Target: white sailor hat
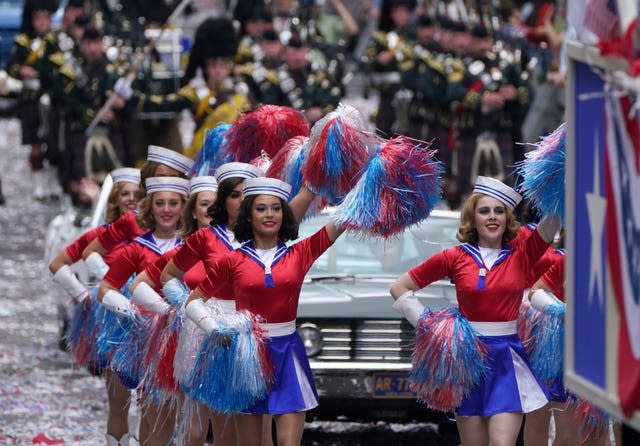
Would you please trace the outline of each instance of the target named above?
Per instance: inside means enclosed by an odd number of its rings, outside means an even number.
[[[243,196],[258,195],[270,195],[278,197],[286,201],[288,201],[292,188],[288,183],[274,178],[261,177],[257,178],[250,178],[245,180],[243,188]]]
[[[112,170],[110,173],[114,184],[122,182],[128,182],[135,183],[136,185],[140,183],[141,175],[139,169],[127,167]]]
[[[522,200],[522,196],[513,189],[499,180],[490,177],[478,176],[473,191],[475,193],[479,193],[493,197],[505,204],[509,208],[513,210],[518,204]]]
[[[200,192],[205,191],[217,192],[218,186],[215,176],[197,176],[190,179],[190,191],[189,189],[190,196]]]
[[[187,173],[194,163],[192,159],[175,151],[163,147],[152,145],[148,145],[148,151],[147,160],[160,163],[170,167],[184,174]]]
[[[252,178],[263,177],[264,173],[257,167],[249,163],[237,162],[229,162],[231,163],[226,163],[217,168],[214,174],[216,179],[219,184],[226,179],[234,177],[245,178],[245,179]]]
[[[184,196],[188,196],[189,190],[189,180],[175,177],[152,177],[146,179],[145,183],[147,195],[157,192],[165,191],[178,193]]]

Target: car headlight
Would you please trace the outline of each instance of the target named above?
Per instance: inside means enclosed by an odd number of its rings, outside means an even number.
[[[297,329],[297,331],[302,340],[306,353],[308,357],[312,357],[318,354],[322,349],[322,335],[321,331],[315,324],[311,323],[302,323]]]

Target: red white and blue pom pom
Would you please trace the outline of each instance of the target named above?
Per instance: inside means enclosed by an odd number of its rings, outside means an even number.
[[[416,342],[412,358],[413,367],[409,377],[411,390],[415,391],[419,401],[426,403],[430,408],[446,412],[454,411],[461,403],[463,398],[482,380],[488,370],[487,349],[467,320],[454,308],[447,308],[435,313],[426,310],[421,317],[416,328]]]
[[[337,109],[316,122],[311,131],[305,162],[302,170],[305,183],[318,193],[333,203],[338,203],[354,186],[361,175],[368,158],[370,150],[382,140],[367,130],[360,112],[352,106],[340,104]]]
[[[587,439],[593,439],[604,438],[608,433],[609,418],[608,414],[589,401],[581,398],[576,398],[572,420],[571,420],[579,434],[580,444],[584,443]]]
[[[225,413],[242,411],[267,396],[272,379],[273,367],[269,365],[264,344],[266,340],[264,332],[255,330],[256,325],[252,316],[244,312],[223,314],[218,323],[221,329],[206,336],[196,357],[193,369],[189,379],[189,394],[193,399],[204,403],[213,410]]]
[[[179,388],[178,384],[174,377],[174,360],[177,344],[178,335],[181,327],[181,320],[176,307],[171,307],[166,313],[159,315],[155,315],[156,320],[146,342],[144,359],[145,369],[144,377],[145,385],[157,392],[172,393],[178,392]]]
[[[194,163],[187,173],[188,177],[199,176],[213,176],[216,169],[226,161],[224,157],[224,148],[226,141],[226,133],[232,125],[225,123],[221,123],[209,130],[206,135],[204,142],[194,161]]]
[[[532,334],[533,328],[540,314],[540,312],[533,308],[528,298],[524,298],[521,303],[516,321],[517,333],[527,353],[528,357],[530,357],[534,341]]]
[[[292,137],[309,135],[309,125],[303,115],[297,110],[290,107],[271,105],[264,105],[239,118],[229,129],[226,134],[227,142],[225,146],[225,153],[234,161],[244,162],[248,163],[259,156],[264,149],[269,158],[273,158],[282,147]]]
[[[92,289],[91,295],[79,303],[74,308],[66,338],[70,354],[74,360],[74,364],[81,367],[98,364],[98,360],[96,348],[96,336],[98,328],[97,311],[99,304],[96,299],[97,286]]]
[[[397,136],[376,148],[356,186],[351,190],[337,210],[334,219],[337,225],[348,229],[357,230],[369,235],[387,237],[400,233],[407,227],[427,218],[441,198],[441,187],[440,178],[443,172],[443,166],[434,157],[435,151],[429,149],[429,144],[417,143],[413,140],[402,136]]]
[[[529,199],[534,206],[540,211],[542,217],[556,215],[564,222],[565,188],[565,167],[566,133],[565,124],[561,124],[555,131],[538,142],[535,149],[525,154],[525,160],[518,164],[518,174],[524,178],[519,188],[525,198]]]
[[[563,375],[564,341],[564,304],[547,306],[543,312],[540,312],[531,331],[531,342],[532,346],[529,357],[532,368],[539,378],[547,382],[555,381],[562,379]]]
[[[118,343],[114,345],[113,351],[109,365],[111,369],[117,372],[123,384],[130,388],[136,388],[143,378],[144,372],[143,361],[146,350],[145,346],[156,322],[153,316],[145,318],[141,323],[132,325],[126,336],[120,339]],[[124,315],[119,317],[124,319]]]
[[[291,139],[287,142],[272,161],[266,173],[267,177],[277,178],[291,185],[292,189],[290,195],[290,199],[296,196],[304,184],[304,180],[302,174],[302,170],[309,141],[308,137],[299,136]],[[328,203],[326,199],[318,195],[309,206],[305,218],[316,214],[322,210]]]

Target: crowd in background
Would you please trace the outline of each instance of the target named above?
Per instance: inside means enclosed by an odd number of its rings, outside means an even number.
[[[71,0],[59,4],[56,0],[27,0],[22,25],[5,68],[12,83],[3,82],[3,95],[17,97],[17,106],[5,114],[15,114],[21,119],[23,144],[31,146],[30,162],[34,177],[34,197],[42,200],[68,192],[75,207],[90,207],[91,192],[111,169],[140,161],[148,144],[160,144],[194,157],[207,130],[220,122],[232,122],[241,114],[262,104],[286,105],[302,110],[311,124],[336,107],[343,98],[364,98],[375,104],[370,113],[371,127],[387,138],[397,133],[430,142],[446,168],[444,202],[457,209],[478,175],[490,175],[512,185],[517,182],[513,169],[528,147],[563,121],[564,78],[561,61],[564,23],[563,3],[510,1],[496,2],[360,1],[342,0],[308,1],[279,0],[162,2],[138,1],[115,2]],[[186,115],[192,124],[186,139],[179,124]],[[60,23],[52,26],[52,18],[62,10]]]

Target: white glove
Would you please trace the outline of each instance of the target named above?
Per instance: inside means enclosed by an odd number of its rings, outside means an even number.
[[[195,299],[187,304],[185,308],[185,313],[189,319],[197,325],[208,335],[217,330],[219,327],[211,313],[210,309],[206,307],[204,301],[200,299]]]
[[[106,274],[109,268],[102,257],[99,252],[94,252],[88,256],[85,260],[86,265],[89,270],[98,280],[102,280]]]
[[[120,77],[116,82],[113,89],[114,92],[125,100],[130,99],[133,94],[133,91],[131,87],[131,79]]]
[[[85,285],[81,283],[74,273],[71,270],[70,265],[63,265],[53,276],[53,281],[59,285],[72,297],[75,302],[79,303],[89,296],[89,291]]]
[[[117,291],[113,290],[110,290],[105,293],[102,300],[102,304],[108,309],[122,315],[130,317],[136,319],[138,318],[138,311],[134,309],[129,300],[123,295]]]
[[[398,298],[392,305],[392,309],[403,315],[412,326],[416,327],[425,307],[424,306],[415,295],[413,291],[407,291]]]
[[[163,314],[167,312],[170,306],[154,289],[145,282],[140,282],[133,291],[131,301],[143,307],[148,310],[159,314]]]
[[[178,278],[172,278],[164,284],[162,288],[164,295],[171,304],[178,305],[185,301],[189,294],[189,291]]]
[[[564,303],[559,300],[552,294],[543,289],[538,289],[532,294],[530,298],[531,306],[537,310],[542,312],[549,313],[558,313],[556,312],[564,313]]]

